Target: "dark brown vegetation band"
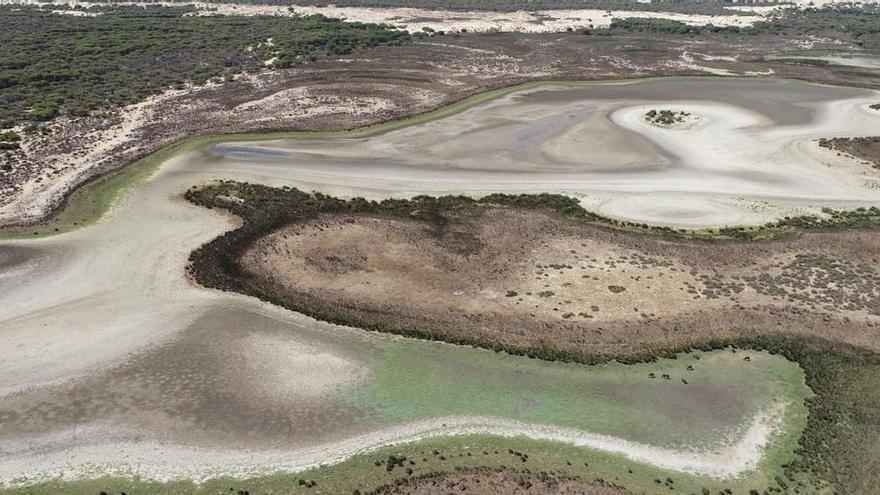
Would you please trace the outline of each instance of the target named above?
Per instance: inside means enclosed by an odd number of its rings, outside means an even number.
[[[816,395],[808,401],[808,420],[793,462],[785,466],[786,479],[777,478],[775,489],[801,488],[796,480],[809,479],[814,487],[829,486],[839,493],[871,493],[880,481],[880,354],[846,344],[821,339],[780,334],[754,333],[744,328],[741,336],[678,344],[619,354],[586,352],[564,343],[548,343],[539,347],[504,345],[477,337],[437,328],[394,324],[375,316],[324,303],[317,298],[305,296],[288,297],[250,277],[239,265],[240,256],[257,240],[283,226],[312,219],[320,213],[357,213],[419,220],[435,226],[444,223],[450,215],[467,214],[479,208],[509,207],[550,212],[573,221],[600,223],[607,220],[586,211],[572,198],[553,194],[523,195],[497,194],[478,199],[461,196],[430,197],[418,196],[410,200],[392,199],[379,202],[356,198],[346,201],[318,193],[310,194],[291,188],[278,188],[227,181],[201,188],[194,188],[186,193],[187,200],[204,207],[225,209],[242,218],[242,226],[215,239],[191,254],[190,268],[196,281],[205,286],[251,295],[325,321],[375,331],[478,347],[541,359],[583,363],[591,365],[614,360],[625,363],[647,362],[695,349],[707,351],[732,347],[767,351],[799,364],[804,370],[807,384]],[[788,219],[780,222],[806,229],[846,228],[876,226],[878,211],[872,208],[855,212],[831,212],[832,222]],[[659,232],[665,235],[676,234],[660,227]]]

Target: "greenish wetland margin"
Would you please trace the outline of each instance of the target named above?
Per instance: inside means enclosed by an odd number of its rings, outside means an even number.
[[[409,200],[397,199],[378,202],[357,198],[347,201],[320,194],[310,194],[290,188],[275,188],[229,181],[192,189],[185,194],[189,201],[208,208],[225,209],[243,219],[243,226],[218,237],[191,255],[192,277],[204,286],[247,294],[329,322],[416,338],[442,341],[549,360],[596,364],[614,360],[625,363],[646,362],[692,350],[747,349],[769,351],[799,364],[806,374],[806,382],[816,396],[808,400],[809,413],[806,428],[796,450],[796,459],[785,466],[785,479],[780,478],[772,488],[787,493],[803,492],[814,493],[869,493],[880,472],[880,354],[832,341],[779,334],[743,335],[737,337],[694,342],[624,354],[604,354],[586,353],[564,342],[537,347],[504,346],[472,336],[421,328],[400,327],[382,319],[364,318],[314,300],[286,298],[247,276],[238,263],[239,257],[251,243],[283,225],[314,218],[320,213],[354,213],[414,219],[439,225],[447,214],[465,214],[478,208],[519,208],[549,211],[569,219],[591,221],[596,218],[579,207],[575,200],[560,195],[492,195],[476,200],[461,196],[432,197],[420,196]],[[849,226],[850,216],[844,215],[840,224]],[[857,226],[863,217],[856,215]]]

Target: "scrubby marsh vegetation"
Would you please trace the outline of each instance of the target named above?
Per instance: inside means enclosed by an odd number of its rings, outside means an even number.
[[[136,102],[165,89],[227,78],[239,73],[295,66],[328,54],[344,54],[362,48],[408,42],[409,34],[379,25],[346,22],[317,15],[300,17],[196,16],[192,7],[98,7],[82,12],[89,15],[67,15],[27,6],[1,5],[3,28],[0,32],[0,120],[7,126],[50,120],[58,115],[80,116],[99,111],[111,111],[117,106]]]
[[[191,259],[194,278],[204,285],[246,293],[329,321],[377,331],[392,332],[412,337],[441,340],[541,358],[594,364],[613,359],[626,362],[644,362],[690,349],[743,349],[766,350],[798,363],[806,374],[806,382],[816,396],[808,401],[807,426],[798,444],[796,459],[786,465],[783,473],[771,486],[756,489],[756,493],[871,493],[880,472],[880,360],[878,353],[822,338],[793,336],[785,332],[743,328],[731,329],[727,337],[713,337],[658,346],[623,347],[616,353],[587,352],[579,341],[554,340],[531,346],[506,345],[471,334],[442,332],[426,327],[399,326],[385,319],[372,319],[311,299],[292,300],[250,278],[238,263],[238,256],[246,247],[265,234],[291,222],[303,221],[321,213],[353,212],[418,220],[441,226],[450,211],[466,215],[475,208],[504,205],[522,208],[549,208],[574,218],[592,218],[568,198],[550,195],[520,196],[497,195],[478,200],[457,197],[427,198],[374,202],[358,199],[345,201],[319,194],[312,195],[291,189],[274,189],[261,186],[225,182],[203,188],[196,188],[186,193],[189,200],[206,207],[227,209],[245,220],[243,226],[218,238],[194,253]],[[842,222],[850,222],[849,216],[844,214]]]
[[[840,138],[823,138],[819,140],[819,146],[828,149],[846,153],[864,161],[873,167],[880,169],[880,136],[872,136],[870,137]]]
[[[651,33],[657,33],[677,35],[698,35],[704,33],[725,33],[740,34],[745,29],[735,26],[715,26],[711,25],[703,26],[698,26],[689,24],[679,21],[668,19],[662,19],[633,17],[631,18],[617,18],[613,19],[609,29],[611,33],[620,32]]]

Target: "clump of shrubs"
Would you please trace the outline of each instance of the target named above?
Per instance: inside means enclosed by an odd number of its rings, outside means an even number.
[[[9,130],[8,131],[0,132],[0,150],[13,150],[19,148],[19,142],[22,138],[15,131]]]
[[[658,110],[652,109],[645,114],[645,120],[653,124],[664,125],[672,125],[676,123],[680,123],[685,121],[685,119],[691,115],[690,112],[666,110]]]

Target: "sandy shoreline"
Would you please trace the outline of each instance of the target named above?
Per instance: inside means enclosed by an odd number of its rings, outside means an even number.
[[[46,453],[10,450],[0,453],[0,485],[19,486],[55,479],[69,481],[108,476],[120,476],[167,482],[182,479],[199,482],[218,477],[246,478],[283,472],[294,473],[322,466],[337,464],[353,456],[368,453],[382,447],[411,443],[435,437],[486,435],[544,440],[598,450],[654,466],[679,472],[722,479],[734,478],[755,468],[761,459],[763,450],[776,433],[785,408],[778,404],[761,411],[748,421],[744,433],[723,447],[706,450],[683,451],[650,446],[609,436],[545,425],[534,425],[499,418],[455,416],[414,422],[396,426],[309,449],[290,451],[255,451],[196,449],[184,446],[127,441],[103,443],[101,437],[107,437],[107,429],[86,427],[58,436],[76,438],[63,452]],[[111,462],[105,454],[109,451],[115,452]]]

